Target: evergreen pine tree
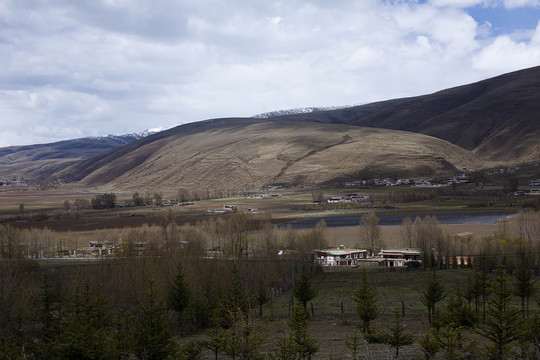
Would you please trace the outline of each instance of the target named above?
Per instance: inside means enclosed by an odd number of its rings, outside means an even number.
[[[168,307],[178,313],[178,321],[180,332],[183,335],[183,318],[184,312],[187,308],[189,304],[191,297],[191,293],[187,284],[184,278],[181,262],[178,262],[177,267],[177,273],[173,283],[170,286],[167,295],[167,303]]]
[[[437,340],[436,340],[431,332],[429,332],[423,337],[418,340],[421,348],[424,353],[425,360],[429,360],[434,359],[437,353],[440,349],[440,346]]]
[[[213,319],[214,328],[205,333],[210,337],[205,346],[213,351],[216,359],[219,352],[224,352],[233,358],[239,357],[242,359],[254,359],[259,357],[259,349],[263,342],[263,335],[261,329],[261,323],[255,319],[255,312],[252,311],[252,303],[248,292],[243,285],[236,267],[233,267],[231,285],[218,300],[218,304],[214,312]]]
[[[511,345],[519,336],[518,326],[519,318],[519,309],[511,304],[512,290],[508,284],[508,277],[503,268],[499,268],[498,273],[493,282],[491,289],[493,296],[487,301],[486,319],[482,327],[477,331],[482,335],[488,339],[491,343],[488,348],[490,357],[494,359],[503,359],[508,357],[511,353]]]
[[[169,358],[175,353],[175,345],[171,328],[167,315],[167,311],[162,301],[158,299],[154,289],[154,280],[149,280],[149,286],[145,294],[145,298],[143,302],[139,303],[138,311],[133,328],[133,338],[134,342],[133,347],[134,353],[137,358],[143,360],[161,360]]]
[[[21,360],[26,359],[21,351],[22,345],[16,336],[10,334],[0,337],[0,360]]]
[[[395,310],[395,315],[392,326],[389,330],[391,331],[387,335],[387,343],[392,346],[395,350],[395,354],[396,358],[399,358],[399,349],[405,346],[413,344],[414,340],[413,336],[405,331],[406,327],[404,323],[403,324],[403,319],[399,312],[400,311]]]
[[[521,301],[522,315],[524,316],[528,316],[529,310],[529,299],[534,295],[535,289],[535,281],[532,277],[531,270],[528,258],[522,253],[521,259],[521,263],[517,271],[515,276],[514,289],[514,294],[520,297]]]
[[[357,289],[353,292],[353,300],[355,301],[356,305],[357,314],[362,322],[362,330],[365,334],[371,332],[370,325],[372,321],[376,319],[380,311],[380,308],[377,304],[376,300],[375,289],[368,283],[366,271],[364,269],[362,276],[361,282]]]
[[[474,284],[476,295],[476,304],[478,304],[478,300],[480,300],[482,308],[482,320],[485,320],[486,316],[486,312],[487,300],[490,294],[491,280],[489,276],[489,272],[485,255],[483,255],[474,263],[477,267],[474,278]],[[476,311],[478,314],[478,305],[476,305]]]
[[[351,351],[351,355],[353,360],[357,360],[360,346],[360,343],[361,337],[355,329],[352,336],[348,336],[348,340],[345,341],[345,346]]]
[[[313,355],[318,351],[319,347],[318,341],[310,336],[308,330],[308,324],[309,316],[306,308],[298,303],[296,303],[290,318],[289,317],[290,339],[293,344],[297,355],[297,359],[306,360],[310,360]]]
[[[443,352],[445,359],[460,359],[468,352],[474,342],[469,340],[469,337],[465,334],[465,330],[474,328],[477,319],[474,311],[465,303],[460,291],[458,290],[456,294],[448,299],[448,300],[435,314],[433,322],[434,326],[431,331],[434,340],[437,346],[437,350]]]
[[[463,359],[467,350],[468,343],[467,345],[468,338],[464,334],[464,328],[450,323],[445,325],[440,328],[433,331],[433,334],[439,350],[444,354],[444,358],[450,360]]]
[[[467,283],[464,290],[463,297],[466,301],[467,299],[468,308],[471,309],[471,302],[477,298],[476,292],[476,289],[474,285],[474,282],[472,281],[470,276],[468,276],[467,279]]]
[[[269,355],[270,360],[298,360],[298,356],[296,350],[296,345],[290,335],[288,338],[281,340]]]
[[[198,360],[202,359],[202,343],[192,340],[180,346],[176,360]]]
[[[45,360],[49,360],[57,359],[59,355],[58,345],[62,336],[62,320],[65,310],[64,300],[61,294],[58,284],[54,286],[50,284],[46,275],[43,282],[40,293],[35,305],[36,325],[36,331],[34,335],[35,340],[29,350],[37,358]]]
[[[100,295],[93,294],[87,284],[83,290],[77,289],[67,305],[65,313],[62,319],[62,335],[57,344],[59,358],[68,359],[117,359],[126,356],[118,342],[117,330],[110,310],[104,297]]]
[[[526,329],[526,335],[530,344],[532,344],[534,350],[533,354],[536,355],[534,358],[540,358],[540,314],[536,313],[534,315],[526,319],[528,325]]]
[[[241,360],[256,359],[261,358],[260,348],[264,341],[264,332],[261,320],[255,316],[255,312],[250,309],[247,313],[240,309],[237,309],[237,315],[233,317],[236,319],[230,328],[226,332],[226,334],[224,351],[233,357],[233,359],[238,355]]]
[[[190,326],[196,329],[206,329],[212,326],[214,318],[213,316],[216,311],[218,296],[207,283],[200,292],[193,295],[188,307],[185,311],[186,318],[191,320]],[[184,327],[189,324],[184,323]]]
[[[307,309],[307,303],[318,295],[318,291],[313,285],[305,264],[303,264],[300,279],[298,279],[294,285],[293,291],[293,295],[296,299],[302,303],[304,309]]]
[[[257,290],[256,299],[256,301],[259,306],[259,316],[263,316],[263,309],[264,305],[270,301],[270,297],[267,292],[263,285],[263,280],[259,281],[259,286]]]
[[[225,349],[226,345],[227,331],[224,329],[219,327],[215,327],[206,330],[205,333],[207,335],[208,339],[203,342],[203,346],[211,351],[214,355],[215,360],[218,360],[218,356],[221,351]]]
[[[441,301],[444,297],[444,287],[437,278],[434,269],[433,275],[426,285],[426,287],[422,293],[422,297],[421,299],[423,303],[427,308],[428,312],[428,319],[430,324],[432,323],[433,315],[435,314],[436,304]]]
[[[216,308],[214,309],[212,322],[215,326],[227,329],[231,327],[240,316],[247,316],[252,307],[249,293],[244,286],[235,265],[234,265],[231,271],[232,273],[232,278],[229,286],[222,295],[218,296]]]
[[[459,327],[468,328],[473,328],[477,321],[477,317],[474,311],[470,309],[468,305],[465,303],[460,291],[458,290],[456,294],[448,299],[448,301],[435,314],[433,321],[434,326],[438,329],[438,328],[450,325],[455,328]]]

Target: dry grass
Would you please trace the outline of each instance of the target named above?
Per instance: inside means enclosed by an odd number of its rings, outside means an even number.
[[[365,169],[378,171],[382,174],[390,172],[406,174],[429,175],[434,173],[452,171],[451,166],[472,168],[479,164],[472,153],[442,140],[423,135],[392,130],[371,129],[351,126],[308,122],[301,123],[272,121],[253,121],[239,125],[234,121],[222,127],[208,127],[184,135],[180,128],[166,136],[120,152],[116,156],[108,155],[106,160],[94,159],[91,166],[103,162],[103,166],[87,173],[89,163],[84,162],[71,170],[75,173],[87,174],[82,182],[89,184],[107,184],[116,188],[133,189],[146,187],[164,189],[173,189],[178,186],[195,189],[219,189],[240,188],[246,186],[260,186],[271,182],[312,183],[323,182],[345,174],[352,174]]]

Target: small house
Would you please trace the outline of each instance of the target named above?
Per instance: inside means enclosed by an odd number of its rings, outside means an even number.
[[[355,249],[351,249],[345,248],[342,244],[337,248],[333,248],[317,250],[314,250],[314,253],[316,262],[324,266],[351,266],[358,265],[359,261],[366,259],[367,254],[367,250]]]
[[[389,249],[387,250],[383,249],[377,254],[381,259],[379,263],[380,266],[394,267],[398,267],[409,266],[417,267],[421,266],[422,260],[422,251],[415,249]]]

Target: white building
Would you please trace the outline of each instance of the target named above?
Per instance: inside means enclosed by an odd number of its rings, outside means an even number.
[[[337,248],[324,249],[318,250],[313,250],[316,257],[315,260],[319,263],[324,266],[349,266],[358,265],[359,260],[365,260],[367,256],[367,250],[355,249],[348,249],[341,245]]]
[[[409,264],[413,264],[417,266],[421,266],[422,258],[422,251],[415,249],[390,249],[386,250],[382,249],[377,255],[382,258],[379,264],[380,266],[397,267],[407,266]]]

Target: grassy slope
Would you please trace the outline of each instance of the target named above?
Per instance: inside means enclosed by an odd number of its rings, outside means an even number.
[[[139,146],[129,145],[116,152],[106,154],[103,158],[94,158],[80,163],[71,169],[71,173],[84,175],[83,183],[90,185],[108,183],[120,188],[139,188],[143,186],[164,189],[174,189],[179,187],[201,189],[224,189],[257,186],[273,182],[304,183],[319,183],[341,176],[352,175],[362,170],[375,171],[381,174],[396,173],[414,175],[427,175],[439,172],[453,173],[456,167],[474,167],[477,163],[475,157],[469,152],[447,142],[419,134],[332,124],[259,121],[248,123],[234,119],[228,125],[208,126],[199,131],[184,131],[182,126],[157,138],[148,138]]]

